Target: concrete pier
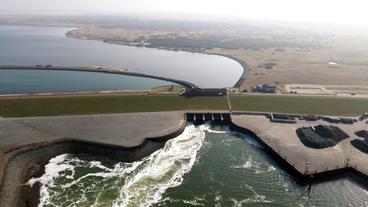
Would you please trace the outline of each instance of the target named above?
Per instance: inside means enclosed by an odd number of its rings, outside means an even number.
[[[296,120],[296,124],[290,124],[271,122],[265,115],[232,115],[232,129],[254,134],[257,138],[266,148],[273,155],[287,167],[292,174],[304,180],[312,178],[316,180],[320,178],[325,178],[332,175],[350,171],[368,177],[368,155],[360,151],[351,145],[351,141],[355,139],[362,139],[355,136],[355,131],[365,129],[368,127],[366,123],[362,122],[358,122],[353,124],[335,124],[320,120],[314,121]],[[337,126],[346,132],[350,137],[342,141],[333,147],[322,149],[315,149],[305,146],[300,140],[296,133],[296,128],[314,126],[320,124]]]

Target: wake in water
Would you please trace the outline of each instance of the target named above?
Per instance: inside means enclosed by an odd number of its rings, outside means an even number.
[[[45,174],[38,178],[33,178],[29,180],[27,184],[32,185],[36,183],[40,183],[40,200],[39,207],[44,206],[112,206],[116,207],[127,206],[142,207],[149,206],[157,202],[161,199],[164,192],[169,188],[176,187],[182,183],[184,174],[190,171],[195,162],[197,153],[203,143],[205,136],[204,128],[195,128],[194,125],[188,125],[183,133],[179,136],[168,141],[163,148],[140,161],[129,163],[118,163],[113,168],[109,168],[96,161],[87,161],[81,160],[71,155],[66,154],[55,157],[45,166]]]
[[[257,148],[259,148],[263,149],[263,148],[254,138],[247,135],[243,133],[234,131],[231,131],[229,127],[228,126],[224,126],[221,130],[218,130],[212,129],[210,123],[206,123],[206,124],[200,126],[201,129],[206,132],[217,134],[229,134],[242,139],[246,141],[249,144]]]

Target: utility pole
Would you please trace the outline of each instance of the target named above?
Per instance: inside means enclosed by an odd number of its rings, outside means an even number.
[[[227,96],[227,101],[230,114],[232,113],[232,109],[230,99],[229,95],[230,96],[228,91]]]

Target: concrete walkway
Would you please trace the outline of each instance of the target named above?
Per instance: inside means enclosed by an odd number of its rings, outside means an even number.
[[[142,143],[145,138],[155,137],[159,137],[163,135],[169,134],[179,129],[185,124],[184,113],[180,112],[162,112],[158,113],[136,113],[122,114],[100,115],[67,116],[51,117],[29,118],[6,118],[0,119],[0,151],[11,147],[44,141],[48,141],[60,138],[72,138],[81,140],[129,147],[136,146]]]

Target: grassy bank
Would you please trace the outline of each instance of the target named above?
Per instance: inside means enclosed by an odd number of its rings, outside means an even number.
[[[368,111],[368,99],[366,98],[333,97],[319,96],[287,96],[265,95],[240,95],[236,96],[231,96],[232,111],[249,111],[272,112],[292,113],[301,114],[335,115],[336,116],[356,116]]]
[[[227,110],[227,103],[225,97],[197,97],[188,99],[177,95],[82,95],[80,96],[33,97],[11,98],[0,98],[0,116],[7,117],[19,117],[42,116],[72,115],[77,114],[93,114],[114,113],[137,112],[160,111],[187,110]]]
[[[226,97],[205,97],[185,98],[178,95],[149,95],[135,94],[127,95],[115,94],[106,95],[97,94],[93,95],[73,95],[57,96],[35,97],[14,97],[0,98],[0,116],[7,117],[53,116],[62,115],[92,114],[113,113],[137,112],[160,111],[187,110],[227,110],[227,106]],[[359,115],[368,110],[368,99],[357,98],[322,97],[257,95],[241,95],[237,96],[231,96],[231,103],[233,111],[251,111],[272,112],[316,114],[343,116]]]

